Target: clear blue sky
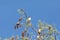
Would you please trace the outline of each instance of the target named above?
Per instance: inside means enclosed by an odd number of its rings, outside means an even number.
[[[17,13],[17,9],[21,8],[25,9],[25,10],[27,13],[27,15],[32,17],[33,24],[37,24],[37,20],[39,20],[39,19],[47,23],[52,24],[56,24],[56,26],[59,32],[60,30],[60,0],[0,0],[0,36],[4,38],[7,37],[9,37],[13,35],[17,35],[18,34],[19,36],[21,31],[19,31],[23,29],[21,29],[18,31],[14,30],[14,26],[17,21],[19,17],[19,14]]]

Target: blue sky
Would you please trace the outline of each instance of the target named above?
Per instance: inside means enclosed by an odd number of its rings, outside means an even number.
[[[13,35],[17,35],[18,34],[19,36],[21,31],[19,31],[23,29],[21,29],[18,31],[14,30],[14,26],[17,21],[19,17],[19,14],[17,13],[17,9],[21,8],[25,9],[25,10],[27,14],[27,15],[32,17],[32,21],[35,26],[37,25],[37,22],[39,19],[43,21],[44,22],[51,24],[56,24],[56,29],[57,27],[58,31],[60,31],[60,0],[0,0],[0,36],[4,38],[7,37],[9,37]]]

